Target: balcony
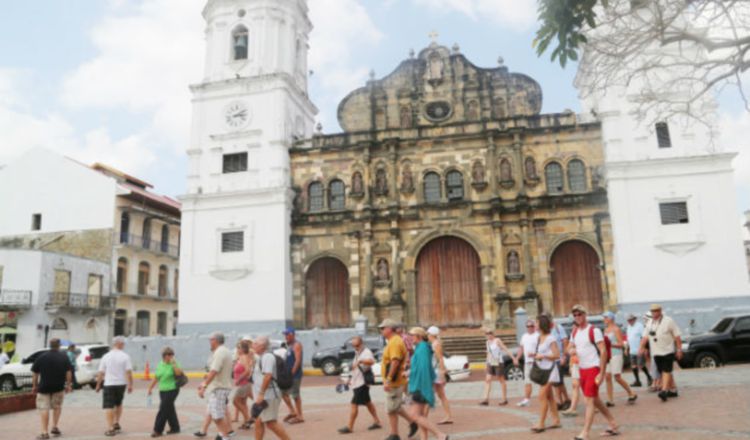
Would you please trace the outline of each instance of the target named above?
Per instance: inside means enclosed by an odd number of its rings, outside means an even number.
[[[52,309],[78,311],[90,311],[106,313],[114,310],[116,303],[116,298],[108,296],[93,295],[62,292],[51,292],[48,297],[48,301],[45,306],[46,309]]]
[[[158,254],[167,255],[175,258],[179,258],[179,247],[162,241],[123,232],[119,234],[118,240],[121,245],[129,246],[134,248],[147,250]]]
[[[0,290],[0,311],[6,312],[9,311],[14,311],[30,309],[32,301],[32,291],[14,290]]]

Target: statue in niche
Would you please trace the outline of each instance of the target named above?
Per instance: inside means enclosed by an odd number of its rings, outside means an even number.
[[[382,195],[386,195],[388,192],[388,188],[387,175],[385,169],[381,168],[376,171],[376,179],[375,190],[377,194]]]
[[[538,179],[537,173],[536,170],[536,166],[534,158],[529,156],[525,160],[525,173],[527,178],[530,179]]]
[[[299,188],[294,188],[294,194],[293,206],[297,213],[300,213],[304,211],[304,202],[302,192],[303,191]]]
[[[515,251],[509,251],[507,259],[507,270],[508,274],[519,274],[521,270],[520,269],[520,261],[518,253]]]
[[[363,192],[363,187],[364,189],[362,174],[358,171],[354,173],[352,177],[351,190],[353,194],[362,194]]]
[[[500,179],[504,182],[508,182],[513,180],[512,169],[511,163],[508,159],[504,158],[500,164]]]
[[[474,163],[472,170],[472,177],[474,183],[480,183],[485,182],[485,170],[483,164],[479,161]]]
[[[389,266],[387,260],[382,258],[378,261],[377,268],[377,281],[386,281],[390,280]]]
[[[411,110],[408,106],[404,106],[401,108],[400,115],[400,124],[402,128],[408,128],[412,127],[412,114]]]
[[[409,193],[414,191],[414,186],[413,175],[408,163],[403,166],[402,174],[401,191]]]
[[[467,120],[478,120],[479,118],[479,106],[477,102],[478,101],[470,101],[468,104],[466,115]]]
[[[427,68],[427,80],[431,82],[440,82],[443,78],[444,63],[439,53],[438,52],[434,52],[430,55]]]

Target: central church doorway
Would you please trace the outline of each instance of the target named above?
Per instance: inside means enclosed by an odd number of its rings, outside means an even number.
[[[418,324],[426,325],[453,326],[476,325],[482,321],[483,316],[480,261],[478,254],[468,242],[459,238],[447,236],[434,239],[422,248],[416,261],[416,299]]]
[[[326,257],[317,260],[310,266],[306,274],[305,287],[306,327],[310,328],[317,327],[321,328],[342,327],[350,327],[351,321],[349,279],[347,268],[338,259]]]

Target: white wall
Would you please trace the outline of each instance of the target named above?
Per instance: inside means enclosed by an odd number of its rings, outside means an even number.
[[[6,236],[66,231],[112,228],[114,223],[114,210],[116,185],[115,180],[49,150],[39,148],[31,150],[0,170],[0,206],[2,210],[0,217],[0,236]],[[42,228],[38,231],[32,231],[32,214],[42,213]]]

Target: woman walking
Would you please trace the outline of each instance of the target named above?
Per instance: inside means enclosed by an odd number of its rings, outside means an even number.
[[[606,407],[614,407],[614,381],[617,381],[620,386],[628,393],[628,403],[631,404],[635,402],[638,395],[634,393],[622,376],[624,361],[624,341],[621,329],[615,324],[615,314],[609,311],[603,314],[604,321],[606,326],[604,332],[611,342],[611,353],[612,357],[607,366],[606,376],[607,398]]]
[[[253,399],[252,390],[252,384],[250,380],[253,371],[254,361],[254,357],[251,351],[251,342],[247,340],[241,340],[237,345],[237,359],[233,368],[234,377],[235,393],[233,400],[233,404],[238,412],[243,415],[243,423],[238,429],[249,430],[254,422],[250,416],[247,400],[249,398]]]
[[[436,376],[434,383],[434,390],[441,402],[445,412],[445,417],[437,425],[442,425],[453,424],[452,415],[450,404],[445,392],[445,388],[448,380],[448,373],[445,364],[442,343],[439,336],[440,332],[439,328],[435,326],[431,326],[427,331],[428,337],[428,341],[431,345],[433,352],[433,366]]]
[[[412,420],[421,428],[421,440],[426,440],[429,432],[441,440],[447,440],[450,436],[440,431],[435,424],[428,420],[427,415],[429,408],[434,407],[435,398],[433,386],[436,376],[432,361],[433,351],[427,339],[427,332],[422,327],[415,327],[410,330],[409,334],[413,336],[415,347],[411,362],[408,389],[411,399],[408,411]]]
[[[485,406],[489,405],[489,400],[491,389],[493,379],[497,378],[501,385],[502,399],[498,405],[504,406],[508,404],[507,395],[507,385],[505,375],[503,352],[507,353],[512,360],[514,365],[518,365],[518,360],[502,341],[501,339],[496,337],[493,330],[488,328],[485,333],[487,339],[486,344],[487,359],[486,364],[486,371],[484,391],[484,398],[479,404]]]
[[[175,401],[179,393],[176,377],[182,375],[183,371],[178,363],[175,359],[174,351],[169,347],[165,347],[162,351],[162,359],[157,366],[153,380],[149,386],[148,391],[149,397],[152,393],[154,387],[158,384],[159,388],[160,404],[158,412],[155,419],[153,431],[151,437],[159,437],[163,435],[165,426],[168,422],[170,429],[166,434],[175,434],[180,432],[180,426],[175,407]]]
[[[532,432],[537,433],[543,432],[547,429],[554,429],[561,428],[561,424],[556,402],[554,397],[553,386],[561,381],[556,362],[560,357],[559,349],[556,340],[551,334],[551,329],[552,325],[551,320],[547,315],[540,315],[538,322],[538,326],[540,333],[535,358],[536,365],[543,370],[550,370],[548,380],[541,387],[539,395],[540,405],[540,417],[539,424],[535,427],[531,428]],[[545,423],[548,411],[550,411],[553,419],[553,424],[546,428]]]

